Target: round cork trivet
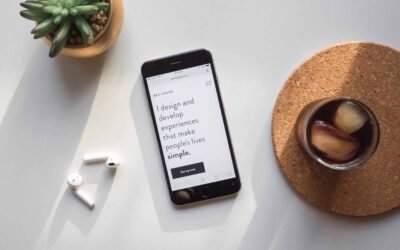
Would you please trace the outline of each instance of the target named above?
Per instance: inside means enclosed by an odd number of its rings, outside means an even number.
[[[283,173],[290,185],[308,201],[326,210],[344,215],[363,216],[378,214],[392,209],[400,205],[400,52],[385,46],[366,42],[358,43],[354,42],[333,46],[318,53],[303,63],[289,78],[284,85],[275,104],[272,123],[272,136],[276,157]],[[373,157],[358,169],[342,172],[328,169],[319,165],[303,152],[298,143],[294,132],[296,120],[302,108],[312,101],[333,96],[342,96],[351,97],[361,101],[371,108],[379,121],[381,136],[379,146]]]

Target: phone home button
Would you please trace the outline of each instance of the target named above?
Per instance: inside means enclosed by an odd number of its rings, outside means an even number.
[[[210,188],[208,187],[204,187],[199,190],[199,194],[202,199],[207,199],[209,196],[211,192]]]

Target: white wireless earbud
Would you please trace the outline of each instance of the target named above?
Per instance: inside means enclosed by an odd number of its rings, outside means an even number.
[[[82,176],[76,173],[69,175],[67,179],[67,183],[69,186],[72,192],[82,201],[90,208],[93,208],[95,204],[93,199],[85,193],[79,189],[83,182]]]
[[[83,159],[84,162],[88,164],[94,163],[103,162],[105,161],[107,166],[110,168],[116,168],[120,163],[119,159],[116,157],[110,154],[95,154],[93,155],[85,155]]]
[[[70,188],[74,190],[78,188],[83,182],[82,176],[78,174],[74,173],[75,174],[70,174],[67,179],[67,183],[70,187]]]
[[[113,168],[117,167],[120,163],[118,159],[113,156],[111,156],[107,159],[106,164],[109,168]]]

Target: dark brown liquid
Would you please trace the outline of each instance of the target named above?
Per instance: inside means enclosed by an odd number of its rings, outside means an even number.
[[[337,162],[327,158],[323,154],[313,147],[312,147],[319,157],[325,161],[329,163],[337,163],[341,164],[343,163],[350,162],[358,158],[368,149],[372,142],[373,136],[373,127],[371,119],[369,115],[367,115],[368,119],[363,126],[358,130],[350,135],[360,143],[360,146],[354,156],[348,160],[344,162]],[[308,141],[311,141],[311,127],[314,122],[318,121],[322,121],[334,127],[335,127],[333,119],[338,108],[341,104],[345,102],[350,102],[347,100],[337,100],[328,103],[319,108],[319,109],[314,115],[311,119],[307,129]],[[365,108],[356,102],[350,101],[351,102],[356,105],[362,110],[367,113],[365,110]]]

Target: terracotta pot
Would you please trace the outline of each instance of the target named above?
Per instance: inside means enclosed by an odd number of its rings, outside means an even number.
[[[110,4],[110,16],[109,22],[106,27],[105,31],[101,34],[98,37],[90,47],[65,48],[61,50],[60,55],[78,58],[87,58],[96,56],[104,52],[111,47],[116,40],[121,30],[123,22],[124,17],[124,13],[122,0],[109,0]],[[42,38],[46,44],[50,47],[51,41],[48,37]]]

